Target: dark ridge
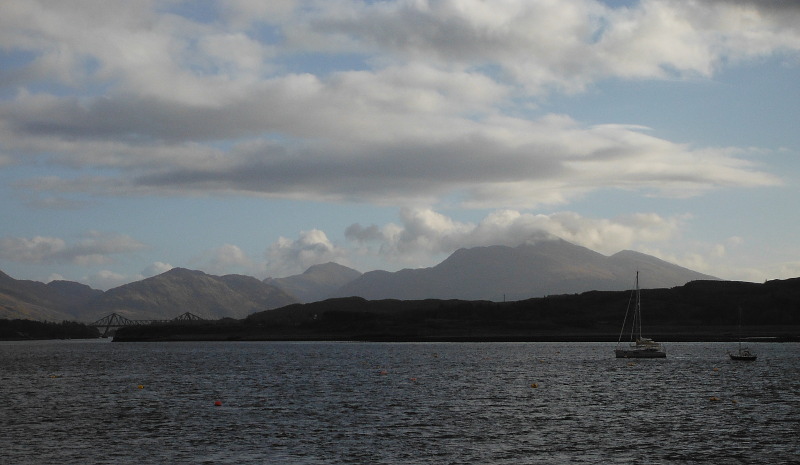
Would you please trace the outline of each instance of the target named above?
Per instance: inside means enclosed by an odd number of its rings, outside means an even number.
[[[358,297],[340,298],[305,304],[295,304],[272,310],[255,313],[241,320],[228,319],[197,325],[165,325],[157,327],[140,326],[120,329],[114,341],[201,340],[361,340],[412,341],[617,341],[631,291],[592,291],[579,294],[560,295],[509,302],[450,300],[368,300]],[[745,336],[797,340],[800,333],[800,277],[761,284],[719,281],[695,281],[680,287],[642,290],[644,322],[647,334],[660,340],[683,341],[728,341],[736,338],[739,308],[742,312]]]

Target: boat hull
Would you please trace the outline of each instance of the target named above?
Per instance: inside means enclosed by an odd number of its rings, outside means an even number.
[[[662,350],[656,350],[648,349],[644,350],[628,349],[616,349],[615,352],[616,358],[666,358],[666,352]]]
[[[757,356],[752,354],[741,354],[729,353],[731,360],[744,361],[755,361],[757,358]]]

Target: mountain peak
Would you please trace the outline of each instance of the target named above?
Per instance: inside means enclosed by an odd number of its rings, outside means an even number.
[[[551,235],[544,234],[532,238],[515,247],[491,246],[459,249],[435,267],[389,273],[368,272],[342,288],[337,295],[357,295],[371,300],[382,299],[414,300],[431,298],[437,299],[489,300],[498,301],[503,299],[516,300],[555,294],[571,294],[594,290],[629,290],[637,268],[647,275],[645,288],[672,287],[694,280],[715,278],[680,267],[648,255],[636,252],[622,252],[610,257]]]
[[[326,299],[333,296],[338,289],[361,276],[360,272],[351,268],[332,262],[310,266],[303,274],[280,278],[267,278],[264,282],[274,285],[282,289],[302,302],[311,302]]]

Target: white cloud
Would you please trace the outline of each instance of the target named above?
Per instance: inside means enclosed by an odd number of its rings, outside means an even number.
[[[52,257],[60,255],[66,248],[66,244],[64,240],[60,238],[36,236],[31,238],[7,237],[0,239],[0,255],[4,259],[17,262],[38,263],[46,261]]]
[[[333,244],[322,230],[315,229],[302,231],[297,239],[293,240],[281,236],[276,242],[270,245],[266,253],[266,268],[269,275],[275,277],[283,277],[301,273],[311,266],[332,261],[346,265],[348,252]]]
[[[445,195],[463,198],[465,207],[515,208],[562,204],[594,190],[609,187],[643,190],[653,195],[692,196],[717,188],[775,185],[779,180],[748,160],[748,151],[722,147],[693,147],[647,135],[639,127],[612,125],[587,126],[562,114],[531,119],[520,116],[541,93],[551,89],[577,91],[600,79],[613,77],[662,79],[685,73],[709,75],[726,60],[800,51],[800,34],[786,18],[798,15],[794,8],[777,13],[748,2],[649,1],[617,10],[595,1],[504,1],[489,5],[476,1],[364,3],[342,1],[297,5],[290,1],[264,7],[248,1],[230,1],[219,7],[229,21],[201,23],[166,12],[164,5],[112,1],[69,5],[11,1],[0,20],[0,47],[28,52],[36,57],[29,65],[16,67],[18,95],[0,103],[0,159],[45,160],[74,167],[103,169],[104,177],[34,179],[18,185],[52,199],[65,192],[128,195],[164,195],[231,192],[299,199],[359,201],[399,205],[433,204]],[[362,56],[365,66],[347,65],[326,74],[280,71],[282,61],[297,53],[321,53],[336,61],[341,54]],[[230,30],[232,23],[247,28],[268,24],[287,37],[279,51],[247,30]],[[46,93],[40,82],[70,86],[72,94]],[[250,13],[255,22],[245,27],[241,21]]]
[[[32,238],[10,237],[0,238],[0,257],[12,261],[23,263],[75,264],[82,266],[88,266],[112,263],[115,255],[125,254],[145,249],[146,245],[126,235],[94,231],[90,231],[76,242],[71,244],[60,238],[36,236]]]
[[[648,244],[666,243],[678,237],[686,218],[680,216],[667,218],[651,213],[635,214],[612,219],[587,218],[572,212],[563,212],[546,215],[526,213],[513,210],[502,210],[491,213],[476,224],[459,222],[429,209],[403,209],[401,213],[401,224],[373,225],[367,227],[356,224],[347,228],[346,237],[361,244],[370,245],[369,252],[390,262],[399,263],[425,263],[429,267],[459,248],[466,248],[497,245],[517,246],[528,241],[555,236],[605,254],[612,254],[625,249],[636,249]]]
[[[236,29],[249,27],[253,23],[258,23],[277,24],[289,20],[292,12],[302,2],[299,0],[272,0],[267,2],[260,0],[223,0],[219,2],[222,15],[231,27]]]
[[[452,0],[436,2],[386,2],[358,5],[347,2],[325,2],[309,21],[294,25],[288,36],[304,46],[327,50],[334,46],[347,50],[358,50],[398,61],[444,63],[451,67],[472,68],[494,65],[529,92],[536,94],[550,88],[579,91],[598,79],[613,77],[636,78],[662,78],[683,74],[708,76],[725,60],[767,55],[778,49],[800,50],[800,35],[788,18],[798,19],[800,12],[797,8],[785,8],[778,14],[772,14],[769,2],[726,2],[642,1],[628,8],[612,8],[594,0],[577,0],[566,2],[520,0],[488,3],[475,0]]]
[[[523,214],[519,209],[565,204],[599,190],[623,189],[650,196],[690,197],[718,189],[780,185],[783,180],[753,159],[769,160],[770,154],[739,147],[706,147],[655,137],[642,125],[588,124],[566,115],[530,112],[553,93],[579,93],[604,80],[709,78],[722,67],[771,56],[796,58],[800,49],[800,10],[794,2],[645,0],[617,9],[595,0],[506,0],[488,3],[475,0],[368,2],[333,0],[324,2],[231,0],[195,7],[215,20],[184,18],[174,2],[113,0],[76,2],[9,1],[0,8],[0,48],[9,59],[0,70],[0,166],[36,167],[32,176],[12,184],[34,206],[56,208],[85,206],[85,193],[103,196],[228,194],[396,205],[442,205],[443,199],[462,207],[503,208],[476,224],[462,223],[429,209],[403,210],[399,225],[352,227],[346,233],[374,253],[399,261],[445,254],[457,247],[506,243],[513,246],[536,229],[606,252],[643,243],[657,244],[677,235],[685,218],[644,214],[612,219],[594,219],[567,212],[548,215]],[[0,257],[18,262],[106,265],[116,257],[145,247],[127,235],[90,235],[72,242],[54,236],[0,238]],[[321,230],[273,243],[267,254],[270,272],[278,276],[299,272],[312,264],[353,254],[332,244]],[[246,270],[266,266],[232,245],[225,245],[197,259],[211,271]],[[717,257],[729,255],[734,243],[716,246]]]
[[[142,271],[141,275],[145,277],[150,277],[158,275],[168,271],[175,267],[171,265],[163,262],[158,261],[153,263]]]
[[[248,257],[244,251],[238,246],[230,244],[223,244],[222,246],[205,252],[198,257],[191,260],[192,265],[202,269],[211,274],[218,275],[222,275],[234,273],[253,274],[260,274],[260,267],[255,261]]]
[[[95,289],[106,290],[114,288],[143,278],[142,276],[129,276],[108,270],[102,270],[92,275],[84,277],[81,281],[88,283],[89,286]]]
[[[395,266],[383,269],[393,271],[401,267],[415,267],[433,266],[458,249],[498,245],[514,247],[524,243],[557,237],[606,255],[611,255],[623,250],[635,250],[696,271],[725,279],[759,282],[767,279],[786,278],[800,275],[797,261],[775,262],[760,267],[756,264],[761,257],[748,257],[742,249],[743,237],[734,236],[719,242],[706,242],[685,238],[692,228],[692,216],[685,214],[666,216],[653,213],[637,213],[611,218],[591,218],[569,211],[546,214],[525,213],[515,210],[496,210],[475,223],[457,221],[431,209],[418,208],[401,210],[399,223],[364,226],[356,223],[346,228],[345,237],[357,247],[349,249],[349,259],[354,262],[373,262]]]

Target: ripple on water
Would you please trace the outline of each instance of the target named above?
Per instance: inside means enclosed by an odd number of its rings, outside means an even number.
[[[797,407],[800,403],[800,352],[797,344],[758,344],[759,361],[748,364],[730,363],[724,343],[670,344],[668,359],[630,362],[613,358],[611,345],[594,343],[526,343],[512,344],[232,343],[113,344],[105,342],[43,341],[0,344],[0,379],[5,402],[0,409],[0,446],[8,463],[85,463],[88,456],[96,463],[373,463],[377,464],[450,463],[532,464],[539,463],[719,463],[790,462],[800,455],[796,433],[800,428]]]

